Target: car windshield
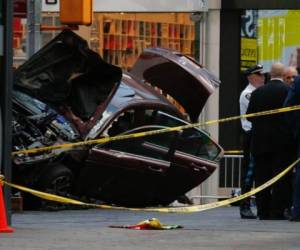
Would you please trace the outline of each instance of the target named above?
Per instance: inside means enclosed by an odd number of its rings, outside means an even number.
[[[95,125],[91,130],[88,135],[87,138],[93,138],[97,136],[102,128],[102,127],[113,115],[119,111],[119,109],[118,104],[130,101],[132,99],[132,95],[134,95],[134,91],[133,91],[123,83],[121,82],[112,99],[108,104],[108,105],[103,113],[101,118]]]

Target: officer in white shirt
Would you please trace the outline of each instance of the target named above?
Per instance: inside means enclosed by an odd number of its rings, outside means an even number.
[[[241,118],[241,122],[243,133],[243,145],[244,157],[242,169],[241,190],[242,194],[247,192],[251,190],[253,183],[253,160],[251,159],[250,152],[251,130],[252,127],[251,122],[244,118]],[[246,113],[251,95],[252,92],[257,88],[263,85],[265,78],[263,72],[263,65],[256,65],[252,67],[243,72],[248,81],[248,84],[241,94],[239,99],[240,109],[240,114],[242,115]],[[240,212],[241,218],[246,219],[255,219],[256,215],[251,211],[250,204],[250,198],[245,198],[247,199],[242,200],[240,204]]]

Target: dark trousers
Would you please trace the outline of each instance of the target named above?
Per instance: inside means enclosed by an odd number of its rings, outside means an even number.
[[[294,179],[293,193],[293,197],[292,212],[293,217],[300,218],[300,163],[298,163],[296,167],[296,171]],[[300,158],[300,143],[298,146],[298,150],[297,157]]]
[[[292,206],[292,213],[293,217],[300,218],[300,164],[297,164],[295,176],[294,183],[293,203]]]
[[[283,216],[284,208],[289,208],[291,204],[292,192],[292,173],[291,171],[271,186],[256,194],[257,213],[259,217],[278,217]],[[256,187],[260,186],[281,172],[286,168],[293,162],[295,158],[295,154],[293,150],[288,151],[284,152],[273,152],[256,155],[254,156],[255,172],[255,181]]]
[[[243,134],[243,156],[244,154],[243,161],[241,171],[241,193],[243,194],[250,191],[253,185],[254,173],[253,174],[254,168],[254,164],[253,159],[250,155],[251,132],[246,133],[245,131]],[[241,200],[241,208],[249,208],[250,206],[250,197]]]

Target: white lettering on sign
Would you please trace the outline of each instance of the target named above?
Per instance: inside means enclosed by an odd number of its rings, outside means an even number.
[[[258,12],[257,10],[245,10],[245,14],[242,16],[241,31],[241,36],[244,37],[251,38],[255,38],[256,36],[256,28],[257,24]]]

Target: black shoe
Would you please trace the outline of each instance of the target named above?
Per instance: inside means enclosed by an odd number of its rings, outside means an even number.
[[[296,222],[300,222],[300,216],[291,216],[289,219],[289,221]]]
[[[178,197],[177,200],[179,203],[188,204],[188,205],[192,205],[194,204],[192,200],[186,195],[182,195]]]
[[[256,219],[257,217],[258,216],[254,215],[250,208],[242,208],[244,209],[240,209],[240,214],[242,219]]]
[[[292,214],[291,209],[290,208],[286,208],[284,211],[283,216],[288,220],[289,220],[293,217]]]
[[[270,216],[269,220],[287,220],[287,218],[286,217],[282,215],[283,216]]]
[[[259,216],[259,220],[270,220],[270,216]]]
[[[273,216],[275,215],[271,216],[273,215],[269,216],[259,216],[259,220],[287,220],[287,218],[285,216],[281,215]]]
[[[286,211],[285,210],[281,211],[282,210],[278,211],[277,210],[275,211],[271,211],[270,214],[270,220],[287,220],[287,216],[288,216]]]

